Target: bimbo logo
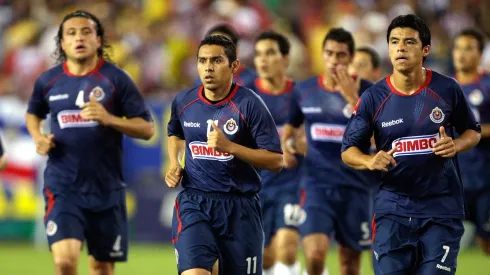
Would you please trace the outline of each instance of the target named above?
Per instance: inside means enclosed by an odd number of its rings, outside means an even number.
[[[313,140],[323,141],[342,142],[343,135],[345,131],[345,126],[332,124],[316,123],[312,124],[312,125],[310,129],[311,136]]]
[[[194,141],[188,144],[191,151],[192,157],[194,159],[202,159],[211,160],[226,161],[230,160],[234,158],[234,156],[228,153],[224,153],[220,152],[217,151],[212,148],[208,147],[208,144],[205,142]]]
[[[396,150],[393,155],[394,157],[399,156],[410,155],[431,154],[435,144],[440,140],[439,134],[433,134],[435,135],[415,136],[409,137],[405,137],[397,139],[392,142],[392,148],[396,146]]]
[[[66,110],[58,113],[57,117],[59,125],[61,129],[67,128],[88,127],[94,127],[98,125],[98,122],[90,120],[87,120],[81,117],[81,113],[80,115],[81,110]]]

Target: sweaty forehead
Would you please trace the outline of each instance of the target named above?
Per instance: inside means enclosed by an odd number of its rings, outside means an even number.
[[[391,31],[390,36],[390,38],[396,38],[400,39],[407,38],[411,38],[420,39],[418,31],[415,30],[411,28],[395,28]]]
[[[346,43],[340,42],[333,40],[327,40],[324,45],[323,49],[326,50],[339,53],[342,52],[348,53],[349,51],[348,45]]]
[[[207,58],[220,56],[225,57],[225,54],[224,49],[222,46],[214,45],[204,45],[199,49],[198,56],[198,57],[203,58],[201,57]]]
[[[94,28],[95,30],[95,22],[87,18],[81,17],[73,17],[75,18],[71,18],[64,22],[63,25],[64,29],[75,28],[77,29],[89,27],[90,28]]]

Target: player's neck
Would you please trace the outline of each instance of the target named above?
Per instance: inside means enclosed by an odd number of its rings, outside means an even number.
[[[264,90],[274,94],[280,94],[286,88],[287,84],[287,79],[286,75],[279,75],[279,76],[271,78],[259,78],[260,84]]]
[[[331,74],[324,73],[322,78],[323,86],[329,90],[335,90],[337,86],[337,84],[335,80],[329,75]]]
[[[231,88],[233,84],[231,81],[229,84],[222,87],[218,89],[213,91],[206,89],[204,89],[204,94],[205,98],[211,101],[219,101],[225,98],[230,92]]]
[[[475,82],[481,74],[478,70],[478,68],[475,69],[470,71],[460,71],[456,72],[456,77],[457,81],[461,84],[466,84],[470,83]]]
[[[399,91],[405,94],[410,95],[414,93],[425,83],[427,75],[426,68],[420,67],[410,72],[404,73],[395,70],[393,74],[390,76],[390,80],[393,86]]]
[[[99,62],[99,58],[97,55],[91,58],[87,58],[84,62],[79,62],[75,60],[67,59],[66,64],[66,66],[70,74],[79,76],[84,75],[94,70],[97,66]]]

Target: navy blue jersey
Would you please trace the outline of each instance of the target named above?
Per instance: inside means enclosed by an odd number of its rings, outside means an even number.
[[[329,187],[353,187],[368,190],[372,181],[372,177],[368,171],[358,171],[349,167],[342,162],[340,151],[342,143],[342,138],[353,108],[343,97],[339,91],[328,90],[323,84],[322,76],[310,78],[298,84],[293,94],[289,121],[293,126],[297,127],[304,122],[307,140],[307,153],[305,157],[305,185],[312,184],[316,186]],[[361,84],[359,94],[372,85],[369,81],[361,80]]]
[[[476,121],[461,88],[455,80],[427,69],[426,81],[413,95],[406,95],[396,90],[390,81],[390,76],[379,82],[364,93],[357,104],[344,136],[342,152],[353,146],[360,148],[369,148],[370,139],[374,132],[376,146],[378,150],[388,151],[394,147],[398,148],[393,155],[397,164],[381,175],[381,185],[375,201],[375,212],[381,214],[394,214],[418,218],[439,217],[461,218],[464,216],[463,191],[459,175],[456,158],[443,158],[432,153],[432,149],[439,138],[439,127],[444,126],[448,135],[454,137],[453,128],[462,133],[469,129],[481,132],[480,126]]]
[[[295,84],[293,81],[289,80],[284,90],[278,94],[274,94],[262,87],[260,83],[260,79],[257,77],[253,84],[249,88],[256,92],[262,99],[271,113],[276,125],[279,135],[282,136],[285,124],[287,123],[290,110],[290,106]],[[262,181],[264,185],[264,190],[271,188],[276,188],[301,187],[299,185],[302,175],[301,171],[302,157],[298,155],[298,165],[291,169],[284,168],[278,173],[266,170],[262,170],[261,173]]]
[[[249,87],[253,85],[254,81],[257,76],[256,72],[252,69],[244,66],[245,65],[243,65],[239,67],[238,71],[234,74],[233,78],[233,82],[234,82],[241,86],[245,87]],[[199,77],[197,77],[194,82],[194,86],[198,86],[202,85],[202,83]]]
[[[168,135],[178,137],[186,141],[185,166],[182,181],[182,186],[208,192],[223,192],[256,193],[261,190],[261,181],[258,169],[228,153],[222,153],[209,148],[207,144],[207,135],[213,129],[211,125],[213,121],[222,129],[224,134],[233,142],[252,149],[263,149],[275,152],[282,153],[280,141],[273,118],[262,100],[254,92],[247,88],[235,84],[233,89],[226,98],[214,104],[205,98],[203,86],[196,87],[179,93],[172,102],[171,116],[168,126]]]
[[[80,114],[82,104],[89,101],[91,93],[97,101],[103,104],[107,111],[116,116],[129,118],[140,117],[151,122],[151,116],[140,93],[131,79],[126,73],[114,65],[101,59],[96,68],[82,77],[70,74],[65,64],[59,65],[45,72],[36,80],[33,93],[29,101],[27,112],[41,118],[45,118],[47,114],[51,114],[50,127],[56,146],[50,150],[45,175],[45,184],[52,193],[69,189],[84,193],[97,193],[106,190],[116,190],[124,187],[122,172],[122,133],[110,127],[101,126],[96,122],[83,119]]]
[[[460,165],[463,181],[463,185],[466,190],[475,190],[490,189],[490,161],[490,139],[483,136],[478,145],[466,152],[461,153],[458,157]],[[462,85],[463,90],[474,113],[476,120],[482,124],[490,124],[490,74],[484,73],[479,76],[474,82]]]

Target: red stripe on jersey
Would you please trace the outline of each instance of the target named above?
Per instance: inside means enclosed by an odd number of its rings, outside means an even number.
[[[306,201],[306,192],[305,188],[303,188],[301,189],[300,198],[300,203],[299,203],[301,207],[303,207]]]
[[[50,81],[48,85],[44,88],[43,93],[45,96],[49,90],[58,79],[65,74],[64,72],[58,75]]]
[[[184,110],[185,109],[191,105],[199,100],[199,98],[197,98],[195,99],[189,103],[184,106],[179,113],[179,118]]]
[[[247,126],[248,128],[248,123],[246,119],[245,118],[245,117],[238,108],[234,102],[230,100],[231,106],[235,109],[236,109],[242,119]]]
[[[53,193],[46,187],[45,190],[48,202],[47,200],[47,204],[46,209],[44,220],[44,222],[46,222],[49,215],[52,211],[54,207],[55,203],[55,197]]]
[[[180,206],[178,200],[179,199],[175,199],[175,206],[176,216],[178,223],[177,233],[175,238],[172,239],[172,243],[176,243],[178,240],[179,235],[182,229],[182,222],[180,216]]]
[[[391,97],[392,93],[390,93],[384,100],[379,107],[376,112],[375,115],[374,115],[372,120],[375,121],[376,118],[382,108],[389,98]]]
[[[372,226],[371,230],[372,228],[372,234],[371,241],[373,244],[376,233],[376,226],[375,219],[376,215],[374,212],[372,219],[371,228]]]

